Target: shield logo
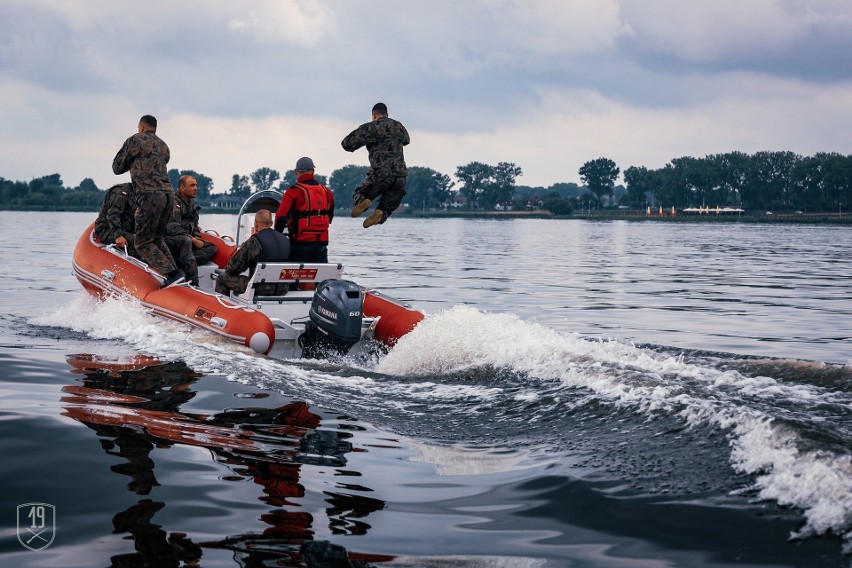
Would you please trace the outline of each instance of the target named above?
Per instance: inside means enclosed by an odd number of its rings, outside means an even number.
[[[22,546],[33,551],[43,550],[52,544],[56,533],[56,510],[54,505],[43,503],[28,503],[17,506],[17,537]]]

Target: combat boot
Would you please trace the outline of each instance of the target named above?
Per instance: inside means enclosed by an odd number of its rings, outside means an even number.
[[[387,214],[383,211],[377,208],[363,223],[363,228],[368,228],[374,225],[378,224],[382,224],[387,218]]]

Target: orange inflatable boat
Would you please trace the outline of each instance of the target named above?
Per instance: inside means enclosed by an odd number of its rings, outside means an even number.
[[[256,352],[280,358],[321,357],[330,351],[339,354],[348,352],[353,348],[391,347],[424,318],[423,313],[396,299],[361,287],[345,278],[342,264],[260,263],[251,275],[246,292],[238,296],[223,296],[214,291],[216,277],[236,249],[235,240],[209,232],[203,234],[203,239],[216,245],[217,253],[211,261],[199,267],[199,287],[183,285],[160,289],[164,278],[142,261],[129,255],[114,245],[103,245],[95,240],[92,224],[83,232],[74,250],[73,271],[83,287],[93,295],[134,298],[156,315],[200,328],[244,345]],[[237,241],[246,217],[264,208],[275,214],[281,197],[279,192],[270,190],[253,194],[243,206],[237,220]],[[256,285],[278,283],[287,292],[274,296],[258,296]]]

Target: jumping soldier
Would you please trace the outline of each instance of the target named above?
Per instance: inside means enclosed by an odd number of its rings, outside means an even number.
[[[354,191],[352,216],[357,217],[364,213],[376,199],[381,198],[376,210],[363,223],[364,228],[383,223],[399,206],[405,194],[407,171],[402,148],[410,142],[409,133],[401,123],[388,117],[388,111],[385,103],[377,103],[372,110],[372,120],[360,126],[343,139],[342,146],[346,151],[353,152],[362,146],[366,146],[371,167],[364,182]]]

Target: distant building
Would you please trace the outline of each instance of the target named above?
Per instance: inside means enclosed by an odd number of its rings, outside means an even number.
[[[690,207],[682,209],[680,213],[684,215],[741,215],[746,212],[742,208],[726,207],[720,207],[718,206],[714,208],[708,207]]]
[[[527,200],[525,207],[526,210],[531,211],[535,211],[539,210],[543,207],[544,201],[541,197],[537,196],[533,196]]]
[[[244,200],[238,197],[230,195],[218,195],[211,200],[210,203],[211,208],[225,210],[239,210]]]
[[[460,209],[466,207],[467,203],[467,199],[464,195],[456,194],[451,197],[451,199],[442,204],[443,208],[448,209]]]

